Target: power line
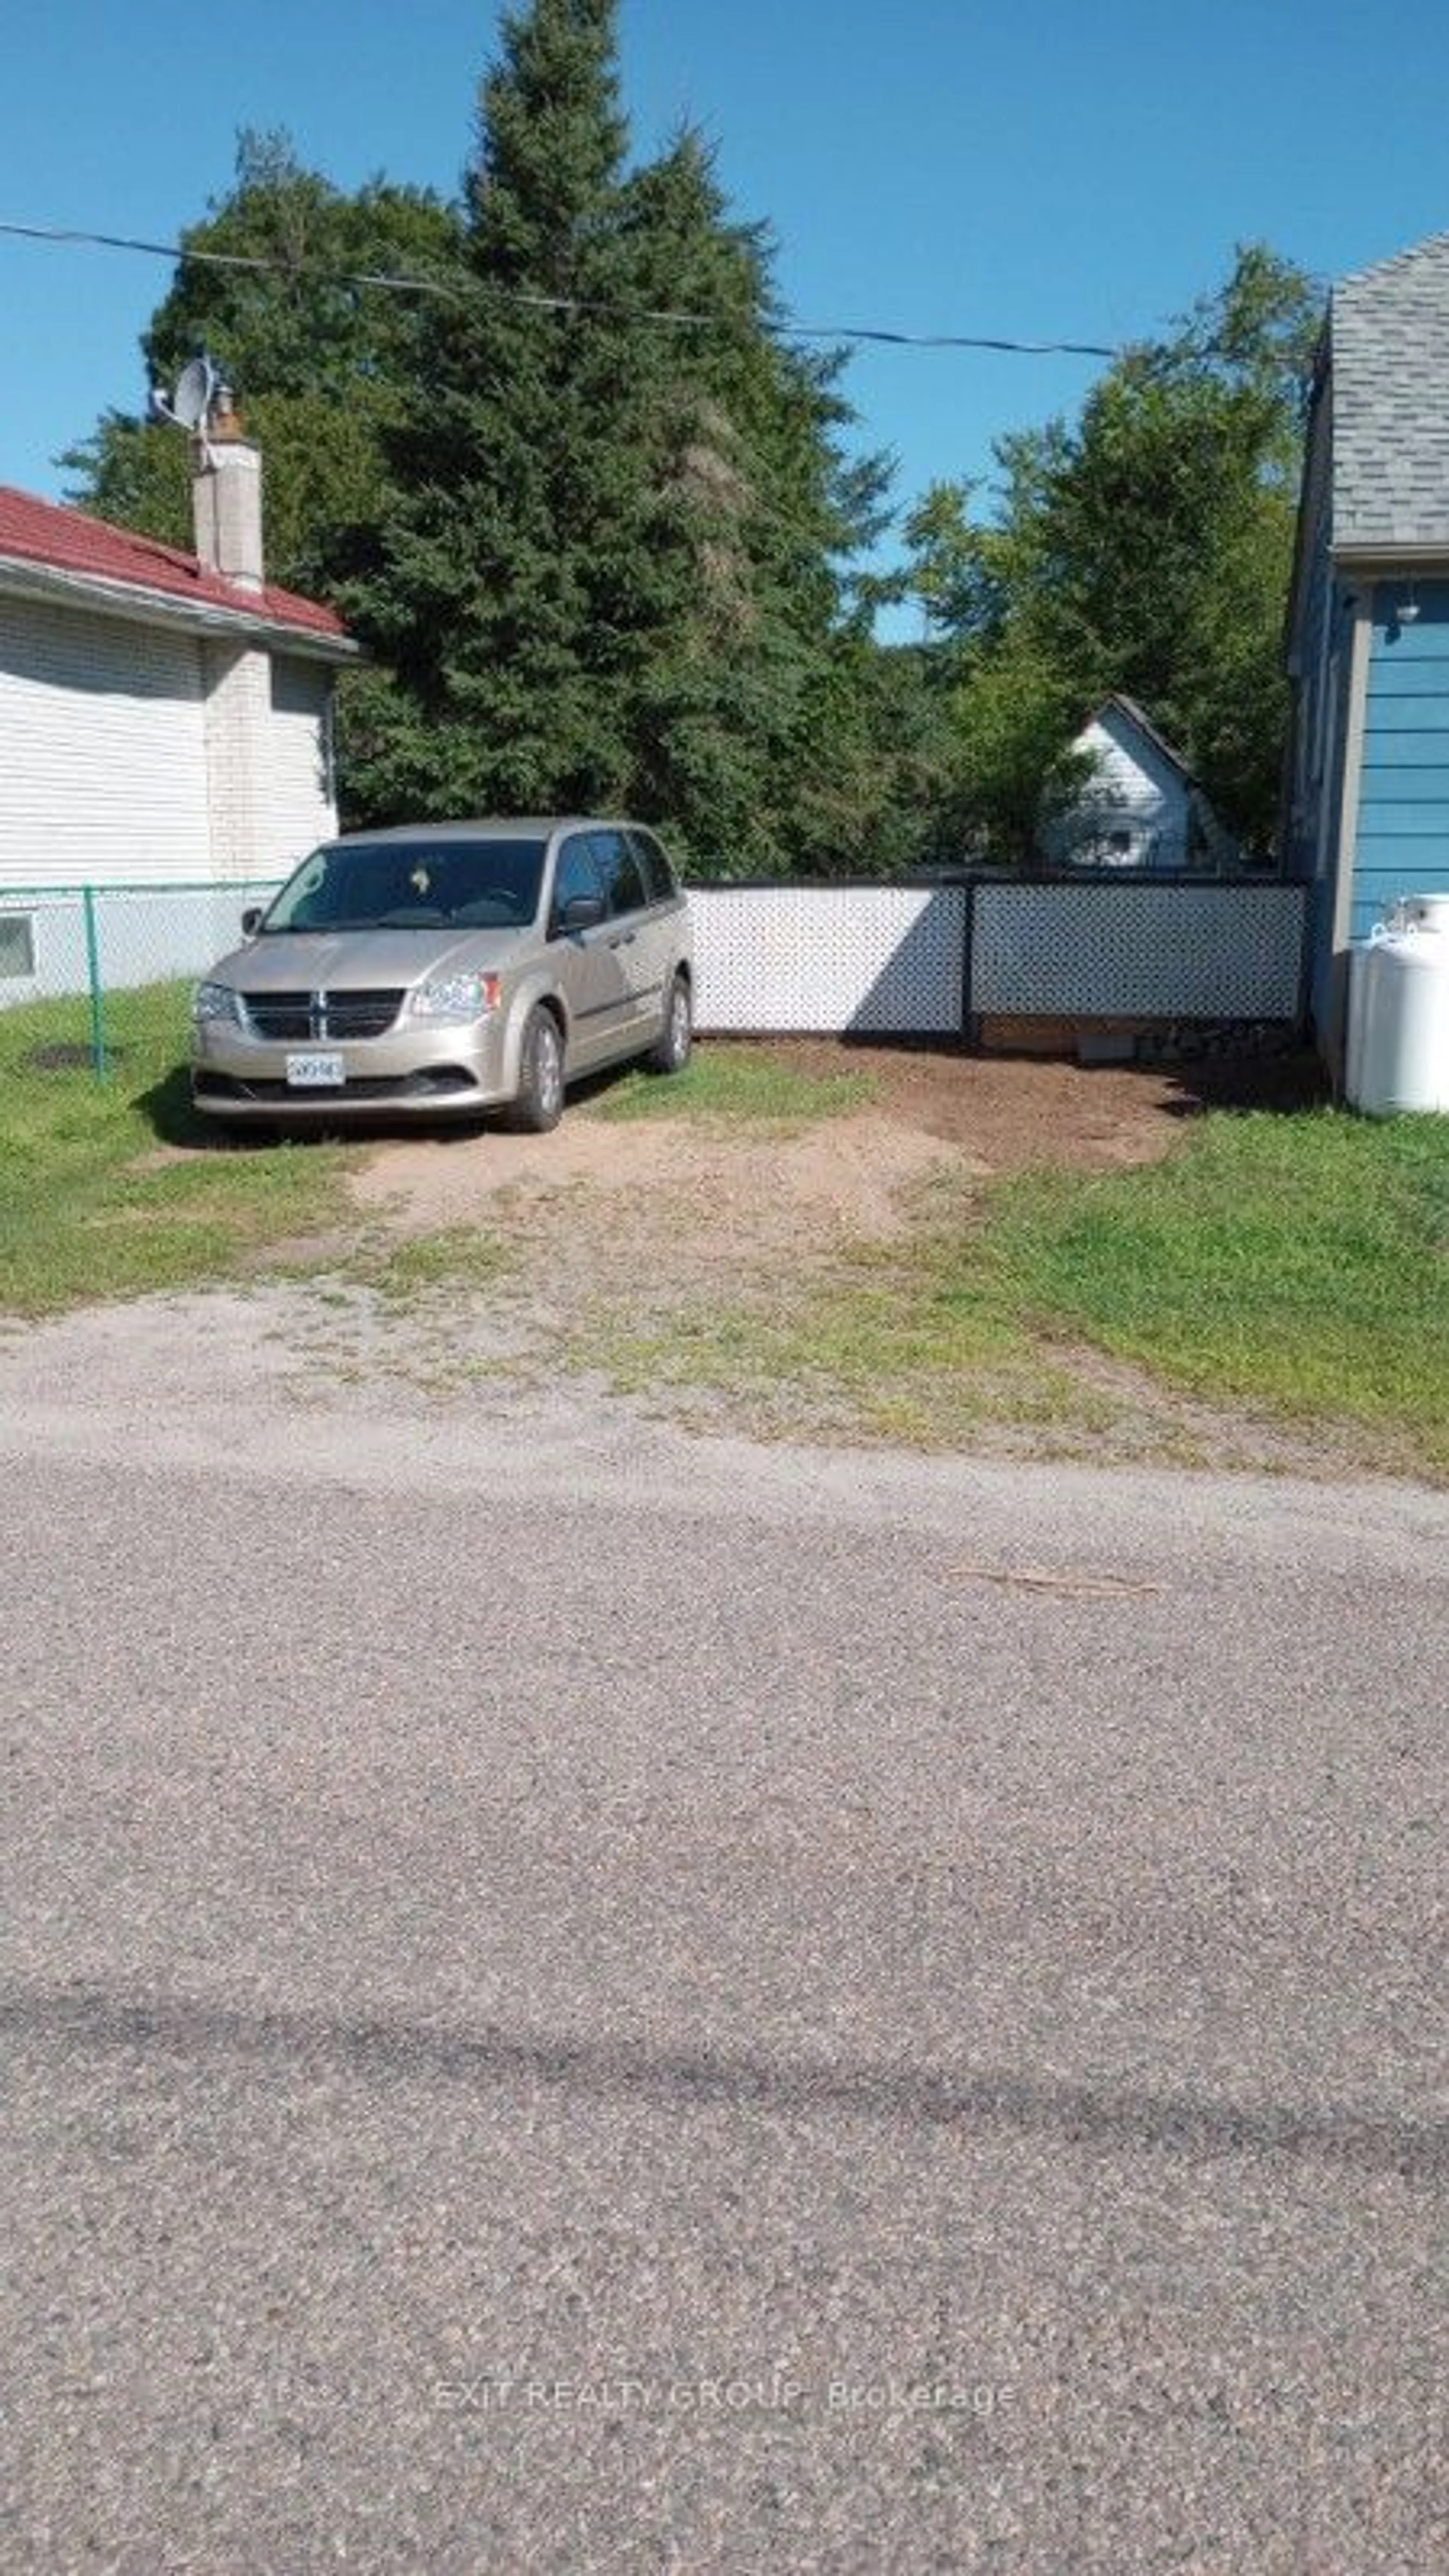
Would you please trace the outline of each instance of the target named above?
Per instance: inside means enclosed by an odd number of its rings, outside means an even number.
[[[467,290],[435,277],[379,272],[339,271],[314,263],[260,255],[226,254],[93,231],[0,221],[0,235],[53,245],[110,249],[246,272],[310,276],[323,283],[462,299]],[[1118,347],[1075,340],[1033,340],[951,333],[914,333],[878,327],[808,323],[785,316],[770,325],[780,337],[937,350],[971,350],[1029,356],[1063,355],[1112,360],[1122,355]],[[721,316],[664,308],[624,308],[583,299],[490,286],[487,291],[523,307],[560,314],[587,314],[670,328],[708,330],[721,327]]]

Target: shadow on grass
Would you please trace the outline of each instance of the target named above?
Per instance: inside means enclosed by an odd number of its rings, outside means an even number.
[[[135,1108],[151,1128],[159,1143],[186,1150],[224,1152],[242,1146],[254,1147],[271,1141],[265,1133],[234,1132],[204,1118],[193,1105],[188,1067],[176,1063],[135,1098]]]
[[[1305,1050],[1274,1057],[1221,1057],[1156,1069],[1169,1074],[1180,1096],[1163,1104],[1164,1114],[1185,1119],[1215,1111],[1260,1112],[1290,1115],[1329,1105],[1333,1094],[1318,1057]]]

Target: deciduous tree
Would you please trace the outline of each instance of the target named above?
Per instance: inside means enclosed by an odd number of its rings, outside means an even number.
[[[392,288],[351,285],[352,275],[447,276],[457,255],[457,213],[427,192],[376,179],[349,195],[300,163],[288,135],[245,131],[239,138],[233,186],[181,240],[189,252],[142,340],[147,379],[169,387],[187,361],[204,348],[236,388],[250,432],[264,449],[267,555],[273,578],[305,592],[328,593],[344,551],[343,532],[383,516],[388,502],[380,433],[396,415],[416,369],[418,298]],[[97,514],[183,548],[192,544],[187,444],[172,427],[112,408],[89,437],[62,460],[74,476],[70,496]],[[266,263],[258,268],[210,265],[198,253]]]
[[[1075,428],[1060,422],[1001,442],[1002,493],[993,519],[974,520],[966,487],[938,489],[913,522],[914,582],[954,669],[962,800],[996,847],[1019,853],[1031,836],[1031,781],[1065,783],[1057,758],[1095,702],[1114,689],[1133,695],[1183,751],[1225,817],[1251,847],[1265,848],[1274,830],[1286,710],[1280,638],[1292,556],[1305,382],[1317,325],[1318,297],[1304,274],[1261,246],[1241,250],[1224,288],[1198,305],[1168,340],[1125,353],[1091,393]]]

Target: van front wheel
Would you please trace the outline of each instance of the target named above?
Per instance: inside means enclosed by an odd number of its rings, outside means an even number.
[[[542,1134],[557,1128],[564,1105],[564,1059],[562,1034],[551,1011],[536,1005],[526,1021],[521,1044],[519,1086],[505,1123],[516,1132]]]
[[[688,1063],[692,1049],[692,1010],[689,984],[683,975],[677,974],[670,985],[660,1036],[649,1053],[647,1063],[652,1071],[665,1075],[680,1073]]]

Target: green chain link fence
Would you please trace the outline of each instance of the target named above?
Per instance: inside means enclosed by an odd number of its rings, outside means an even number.
[[[250,882],[55,886],[0,889],[0,1031],[9,1060],[25,1059],[36,1070],[88,1069],[103,1083],[121,1066],[129,1076],[157,1074],[186,1059],[191,989],[213,962],[239,941],[242,911],[268,898],[279,881],[274,877]]]

